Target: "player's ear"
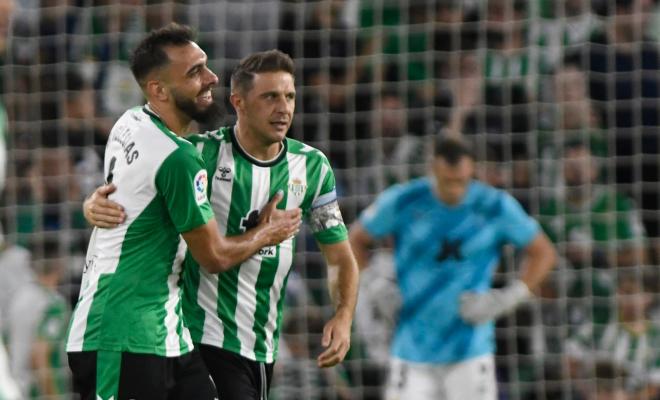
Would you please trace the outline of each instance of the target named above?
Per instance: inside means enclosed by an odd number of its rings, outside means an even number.
[[[152,98],[157,99],[161,101],[167,101],[169,94],[168,89],[164,86],[162,82],[158,80],[148,80],[145,85],[145,93],[148,98]]]
[[[230,96],[230,101],[233,107],[237,113],[242,112],[244,108],[244,100],[240,93],[236,92],[232,92]]]

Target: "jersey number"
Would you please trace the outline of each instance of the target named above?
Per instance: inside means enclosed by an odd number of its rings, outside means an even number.
[[[110,161],[108,174],[106,178],[106,184],[108,184],[112,183],[113,177],[113,172],[115,167],[116,161],[116,157],[112,157]]]

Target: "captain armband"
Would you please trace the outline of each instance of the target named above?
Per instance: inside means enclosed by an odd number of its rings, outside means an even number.
[[[309,222],[312,232],[316,233],[338,226],[344,225],[343,219],[339,207],[337,200],[335,200],[311,210],[309,218]]]

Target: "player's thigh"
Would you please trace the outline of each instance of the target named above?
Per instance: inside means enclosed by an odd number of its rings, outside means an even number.
[[[445,372],[444,387],[446,393],[444,397],[448,400],[462,400],[466,399],[483,400],[497,400],[497,388],[495,372],[494,359],[493,355],[486,355],[455,364]]]
[[[272,363],[266,369],[266,377],[263,376],[259,363],[253,361],[232,352],[211,346],[201,344],[197,346],[200,350],[203,360],[212,376],[220,399],[225,400],[261,400],[263,391],[268,392],[268,387],[270,380],[269,376],[272,371]]]
[[[168,399],[173,400],[179,399],[184,400],[192,399],[209,400],[213,400],[218,398],[215,386],[205,365],[198,350],[196,348],[194,351],[174,360],[174,372],[175,385],[169,394]]]
[[[435,400],[439,398],[438,395],[441,382],[434,376],[432,368],[426,365],[406,362],[395,358],[390,360],[390,369],[388,376],[385,393],[385,400],[406,400],[410,399],[421,400]]]

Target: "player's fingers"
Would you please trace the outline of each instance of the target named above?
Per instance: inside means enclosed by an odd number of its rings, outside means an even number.
[[[106,184],[96,189],[96,193],[101,196],[107,198],[108,195],[112,193],[116,190],[116,186],[113,184]]]
[[[104,199],[99,199],[98,204],[103,207],[110,209],[122,211],[123,207],[119,204],[113,201],[106,198],[102,198]]]
[[[322,340],[322,345],[323,347],[327,347],[331,344],[333,332],[333,326],[329,323],[324,326]]]
[[[271,200],[262,208],[261,215],[260,217],[268,222],[269,222],[276,208],[278,203],[282,200],[283,196],[283,190],[278,190]]]

